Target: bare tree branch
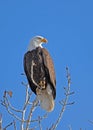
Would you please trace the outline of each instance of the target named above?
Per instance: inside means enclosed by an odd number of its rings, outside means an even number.
[[[65,92],[65,99],[60,102],[60,103],[62,106],[62,108],[60,112],[57,120],[56,120],[55,124],[54,124],[48,129],[51,130],[56,130],[56,129],[62,118],[64,112],[68,103],[67,104],[68,100],[68,99],[70,95],[70,91],[71,79],[68,67],[66,67],[67,76],[68,86],[64,88]],[[73,104],[72,102],[71,104]]]
[[[11,106],[10,102],[9,101],[7,95],[8,97],[7,93],[8,94],[7,92],[9,91],[6,91],[4,92],[3,101],[1,99],[1,104],[6,108],[7,112],[15,118],[20,121],[22,121],[21,118],[20,118],[16,115],[9,109],[11,109],[15,111],[18,112],[23,112],[20,110],[18,110]],[[13,108],[14,108],[15,109],[13,109]]]
[[[26,130],[29,130],[29,126],[31,121],[32,113],[33,113],[35,109],[38,104],[38,101],[37,96],[33,102],[32,106],[30,110],[30,113],[29,113],[26,126]]]
[[[22,112],[22,119],[21,126],[21,130],[24,130],[24,127],[25,115],[27,107],[27,105],[30,105],[28,103],[32,94],[33,93],[29,93],[29,85],[26,85],[26,92],[25,101]]]
[[[39,116],[34,119],[32,119],[32,117],[36,108],[37,108],[38,105],[39,107],[39,102],[37,98],[37,96],[33,101],[33,97],[32,99],[31,98],[32,96],[33,93],[30,88],[28,84],[26,84],[23,82],[22,81],[22,85],[24,85],[26,90],[26,93],[24,103],[22,109],[17,109],[11,105],[10,100],[9,102],[9,97],[12,97],[12,91],[5,91],[4,93],[3,100],[1,100],[1,104],[5,107],[8,113],[13,117],[20,122],[20,129],[23,130],[36,130],[34,129],[39,128],[41,130],[43,129],[41,124],[42,120],[43,120],[48,117],[47,114],[46,114],[42,116],[39,115]],[[60,103],[62,107],[60,111],[59,115],[55,123],[53,123],[51,127],[48,129],[47,127],[47,130],[56,130],[56,129],[60,122],[63,116],[63,114],[65,110],[67,105],[71,105],[75,103],[73,102],[68,102],[68,98],[73,94],[74,94],[74,92],[70,92],[71,79],[70,74],[68,68],[66,68],[67,76],[68,86],[66,87],[64,87],[65,94],[65,98],[58,103]],[[16,122],[14,121],[10,123],[3,129],[5,130],[12,125],[14,125],[14,130],[17,130],[16,126]],[[40,88],[34,80],[33,77],[33,72],[31,76],[33,83],[35,83],[38,88],[40,89]],[[27,111],[29,106],[30,106],[28,117],[26,114]],[[31,127],[31,123],[34,123],[35,125],[35,127],[29,128]],[[33,66],[35,65],[32,60],[32,64],[31,68],[33,71]],[[0,124],[1,128],[0,130],[2,130],[2,123],[0,119]],[[70,128],[69,126],[69,130],[72,130],[71,126]],[[30,102],[30,98],[31,100],[31,101]],[[36,125],[37,123],[37,127]]]

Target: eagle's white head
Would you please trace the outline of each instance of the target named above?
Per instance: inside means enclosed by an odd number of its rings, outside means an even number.
[[[38,47],[41,47],[42,49],[42,43],[47,43],[47,39],[41,36],[36,36],[32,38],[28,47],[28,51],[30,51]]]

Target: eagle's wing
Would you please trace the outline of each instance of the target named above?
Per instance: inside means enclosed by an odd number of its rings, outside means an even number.
[[[33,92],[36,94],[36,90],[37,86],[32,82],[31,75],[31,70],[32,62],[34,58],[34,55],[35,51],[34,50],[31,52],[29,51],[25,53],[24,58],[24,70],[28,80],[30,86]]]
[[[48,51],[44,48],[42,48],[42,50],[43,54],[42,52],[44,64],[47,69],[47,70],[49,74],[50,80],[54,87],[55,89],[56,83],[56,79],[55,74],[54,65],[51,57]]]

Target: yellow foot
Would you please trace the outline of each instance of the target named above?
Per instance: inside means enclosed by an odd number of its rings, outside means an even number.
[[[45,86],[45,80],[41,81],[40,81],[39,85],[41,88],[42,89],[43,88],[44,90]]]

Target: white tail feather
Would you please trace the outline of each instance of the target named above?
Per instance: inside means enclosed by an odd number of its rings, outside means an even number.
[[[54,101],[52,93],[52,91],[49,85],[48,85],[46,89],[45,90],[41,90],[41,92],[38,96],[37,94],[37,97],[40,101],[40,106],[47,111],[50,112],[54,109]]]

